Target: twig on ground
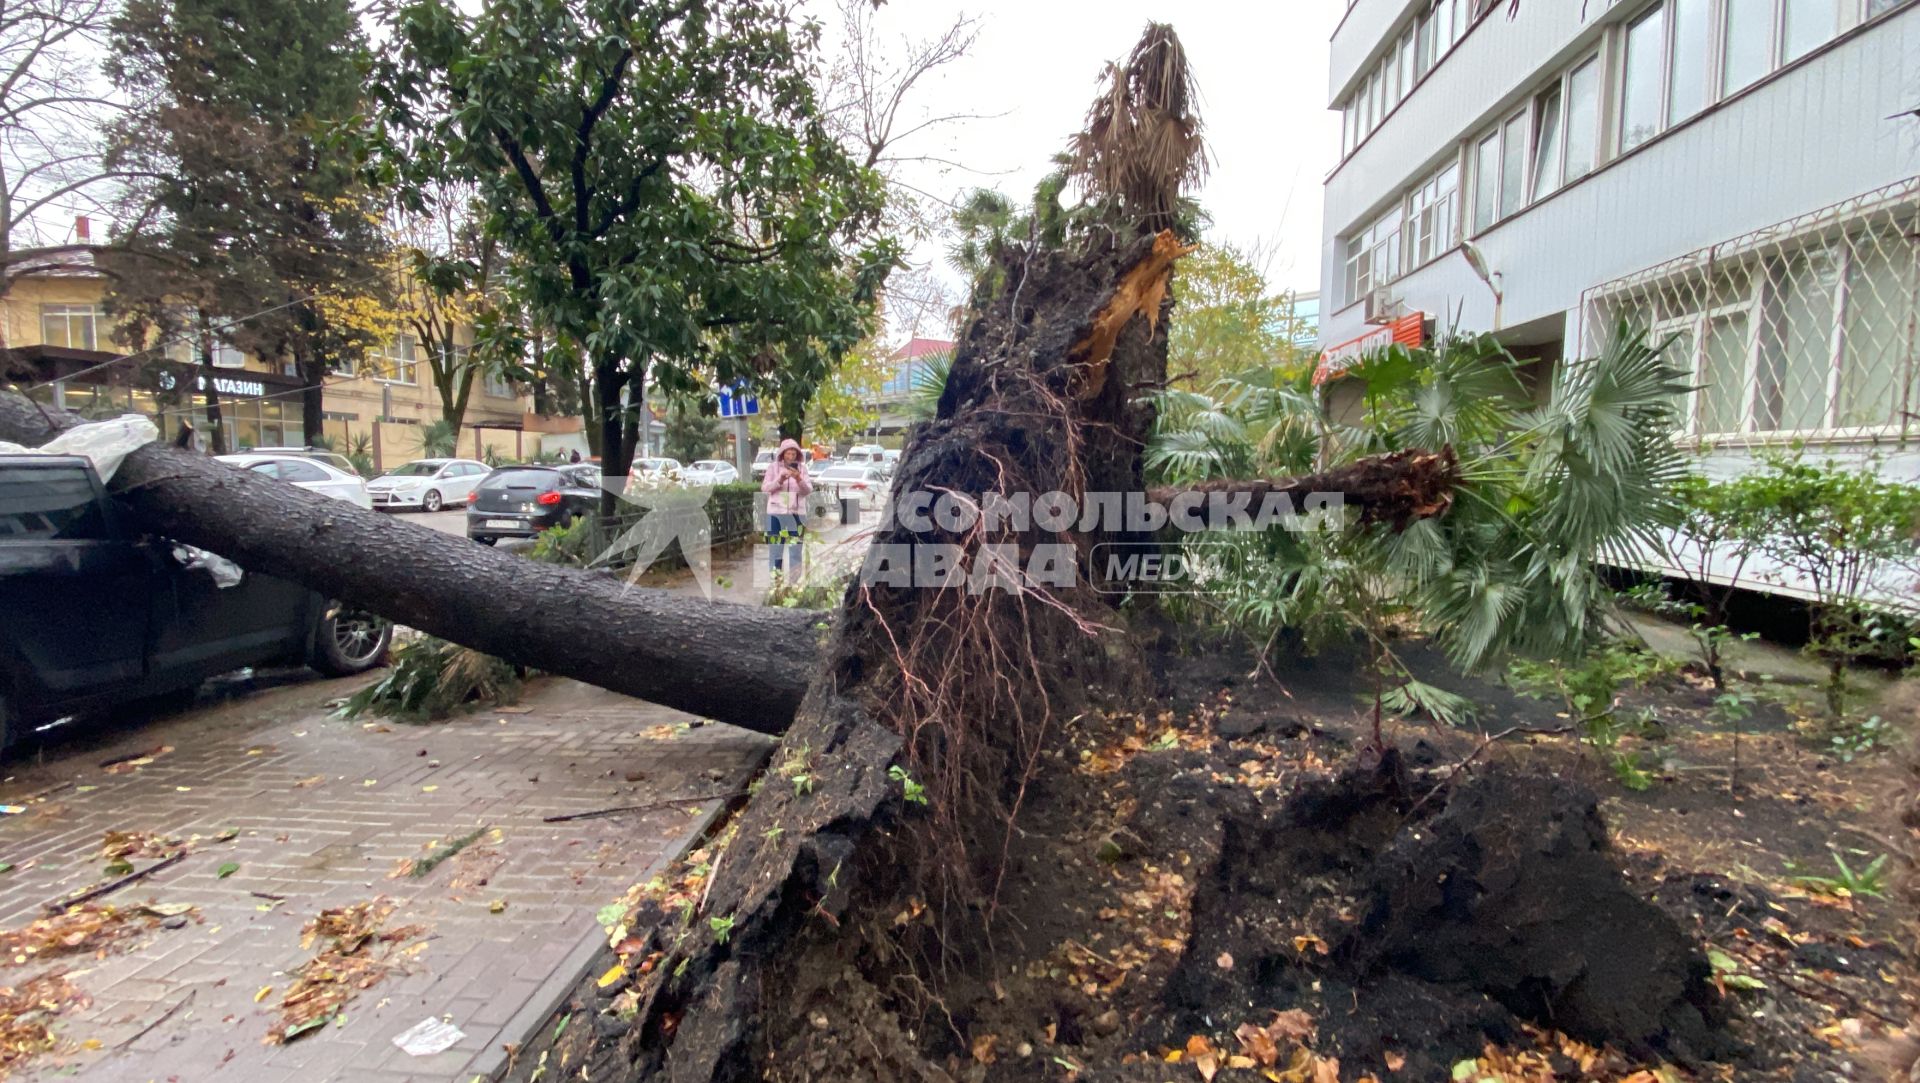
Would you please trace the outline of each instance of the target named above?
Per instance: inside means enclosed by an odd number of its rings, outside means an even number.
[[[644,804],[617,806],[585,812],[543,817],[541,822],[556,823],[597,818],[629,812],[651,811],[672,806],[691,803],[703,803],[710,800],[728,800],[746,795],[747,791],[741,790],[667,799]]]
[[[183,849],[150,866],[125,875],[107,883],[78,894],[44,904],[44,909],[50,913],[59,913],[72,906],[96,899],[183,861],[188,853]]]
[[[194,988],[159,1016],[128,1038],[116,1045],[116,1051],[123,1051],[166,1021],[196,998],[198,989]]]
[[[1430,789],[1409,809],[1402,821],[1410,820],[1434,794],[1449,784],[1494,744],[1510,736],[1523,735],[1556,736],[1574,733],[1576,726],[1569,724],[1561,727],[1545,727],[1513,726],[1489,735],[1468,755],[1453,765],[1441,782]]]

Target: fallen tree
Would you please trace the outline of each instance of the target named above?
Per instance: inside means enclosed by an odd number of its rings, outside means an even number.
[[[109,485],[143,531],[217,552],[253,572],[283,577],[412,627],[509,661],[765,733],[783,732],[816,670],[819,613],[735,605],[626,585],[616,578],[540,563],[327,497],[187,451],[153,443],[130,454]],[[38,405],[13,392],[0,392],[0,438],[34,447],[82,418]]]

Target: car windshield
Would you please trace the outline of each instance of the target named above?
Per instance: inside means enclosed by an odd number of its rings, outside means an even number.
[[[773,450],[763,450],[757,453],[755,462],[771,462],[776,454]]]
[[[556,487],[561,478],[557,471],[543,468],[524,467],[499,469],[484,481],[481,487],[487,489],[522,488],[546,489]]]
[[[715,472],[726,469],[730,464],[721,461],[713,460],[704,460],[702,461],[697,461],[693,464],[693,468],[705,471],[713,471]]]
[[[424,461],[424,460],[406,464],[394,470],[388,472],[388,476],[397,477],[416,477],[431,476],[437,473],[444,463],[437,461]]]

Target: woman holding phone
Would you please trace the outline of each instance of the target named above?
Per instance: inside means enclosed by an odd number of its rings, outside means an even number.
[[[766,472],[761,488],[767,496],[768,525],[766,534],[771,572],[796,578],[802,571],[802,536],[804,528],[806,500],[813,488],[799,444],[793,438],[781,441],[775,461]]]

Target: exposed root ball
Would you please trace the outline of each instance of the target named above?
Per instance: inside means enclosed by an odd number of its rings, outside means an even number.
[[[1452,1057],[1473,1057],[1485,1041],[1510,1041],[1525,1020],[1642,1055],[1691,1061],[1727,1051],[1708,964],[1672,919],[1630,891],[1606,842],[1606,831],[1590,790],[1557,778],[1490,767],[1421,803],[1391,754],[1381,768],[1302,789],[1279,813],[1265,819],[1228,817],[1219,860],[1194,897],[1194,939],[1167,992],[1170,1007],[1217,1016],[1224,1004],[1249,1013],[1303,1006],[1320,1018],[1342,1063],[1383,1069],[1388,1052],[1404,1055],[1413,1078],[1443,1078]],[[1222,955],[1237,960],[1230,970],[1216,965]]]

